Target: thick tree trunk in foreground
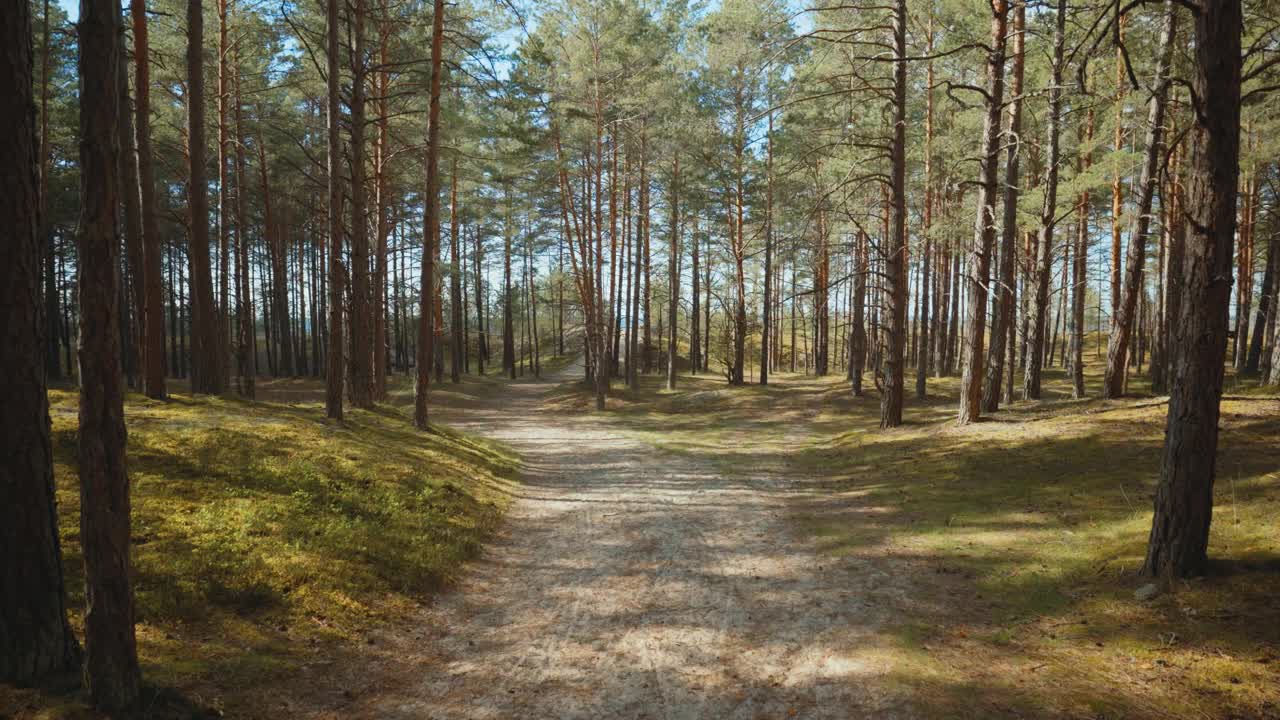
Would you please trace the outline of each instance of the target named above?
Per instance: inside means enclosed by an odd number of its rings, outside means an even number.
[[[85,683],[96,706],[108,710],[133,706],[139,695],[139,672],[134,631],[135,612],[130,577],[130,501],[125,452],[126,438],[121,381],[119,318],[119,259],[118,212],[120,205],[118,128],[120,95],[116,87],[120,77],[117,63],[124,62],[119,33],[120,5],[118,0],[81,0],[79,25],[81,94],[80,117],[81,208],[77,270],[80,315],[79,362],[81,387],[79,409],[79,468],[81,491],[81,540],[85,564]],[[207,374],[201,379],[216,386],[218,377]]]
[[[0,192],[0,227],[7,228],[8,240],[0,244],[0,287],[5,288],[5,300],[0,305],[0,396],[6,399],[0,406],[0,682],[29,684],[48,674],[75,669],[79,651],[67,619],[57,519],[45,367],[47,325],[42,314],[41,261],[45,248],[40,230],[36,120],[32,100],[33,51],[29,2],[15,2],[0,14],[0,42],[7,50],[0,55],[0,96],[7,100],[0,108],[0,164],[3,188]]]
[[[428,408],[428,393],[433,355],[432,346],[433,336],[432,319],[435,315],[433,308],[434,290],[434,245],[438,236],[439,215],[438,178],[440,93],[442,65],[444,0],[434,0],[426,158],[424,236],[420,291],[421,295],[417,355],[416,359],[415,426],[424,430],[429,427]]]
[[[1168,88],[1168,76],[1172,59],[1173,41],[1176,30],[1176,7],[1173,0],[1165,0],[1165,15],[1153,92],[1150,100],[1145,157],[1138,189],[1138,205],[1126,259],[1121,301],[1113,318],[1109,338],[1103,392],[1104,397],[1117,398],[1123,395],[1130,341],[1134,329],[1138,295],[1143,292],[1142,279],[1145,262],[1145,246],[1151,223],[1151,215],[1156,186],[1159,181],[1159,164],[1163,155],[1162,137]]]
[[[1000,118],[1004,93],[1004,65],[1008,8],[1006,0],[991,0],[992,17],[990,39],[991,46],[986,59],[986,108],[974,237],[969,266],[969,295],[966,310],[964,357],[961,388],[962,394],[958,420],[962,424],[975,421],[980,417],[982,386],[985,363],[984,344],[985,340],[989,274],[996,227],[995,209],[999,155]]]
[[[206,161],[203,50],[203,17],[202,0],[188,0],[187,11],[188,33],[186,55],[189,182],[187,190],[189,198],[191,289],[192,321],[191,334],[192,392],[218,395],[223,391],[224,375],[222,367],[220,330],[213,292],[209,245],[209,218]]]
[[[340,71],[338,49],[338,0],[328,0],[326,6],[327,108],[327,173],[328,197],[327,218],[329,249],[328,265],[329,307],[326,372],[326,413],[329,418],[341,420],[343,415],[344,351],[342,313],[343,302],[342,229],[342,197],[339,78]]]
[[[1240,0],[1203,0],[1195,14],[1195,47],[1196,73],[1192,83],[1200,104],[1196,125],[1192,129],[1192,146],[1185,213],[1189,220],[1182,270],[1184,296],[1177,318],[1167,428],[1151,533],[1143,573],[1148,575],[1185,577],[1205,571],[1210,525],[1232,275],[1232,247],[1235,233],[1239,153],[1242,9]]]

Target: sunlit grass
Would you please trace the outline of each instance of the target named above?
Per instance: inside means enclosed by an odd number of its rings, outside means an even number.
[[[131,395],[125,404],[133,504],[133,558],[140,656],[148,682],[179,687],[206,682],[224,690],[266,685],[288,674],[320,644],[339,645],[360,640],[363,632],[409,614],[435,590],[454,579],[494,529],[510,497],[517,459],[505,447],[436,427],[429,434],[414,431],[410,417],[398,409],[348,410],[343,424],[325,421],[322,404],[288,404],[178,395],[163,403]],[[60,520],[71,607],[76,614],[83,605],[82,563],[78,538],[79,499],[76,472],[76,393],[54,390],[51,397]],[[316,383],[281,382],[303,397],[316,394]],[[285,392],[268,382],[263,395]]]
[[[868,375],[866,396],[854,399],[842,378],[776,373],[770,386],[728,387],[721,376],[681,377],[676,393],[660,392],[661,378],[646,377],[640,391],[618,390],[602,422],[658,446],[713,462],[728,476],[770,475],[787,478],[795,527],[823,554],[888,570],[910,590],[899,606],[900,620],[881,635],[897,683],[934,717],[1267,717],[1280,715],[1280,468],[1280,398],[1253,379],[1229,376],[1224,400],[1209,577],[1176,583],[1152,602],[1135,600],[1157,483],[1167,402],[1151,395],[1145,375],[1133,375],[1125,400],[1100,401],[1101,361],[1086,351],[1088,400],[1071,400],[1069,380],[1059,367],[1046,371],[1044,401],[1018,401],[970,427],[956,426],[958,379],[929,378],[927,400],[914,399],[914,372],[908,378],[904,427],[879,430],[879,394]],[[566,412],[585,408],[582,388],[564,388],[548,402]]]

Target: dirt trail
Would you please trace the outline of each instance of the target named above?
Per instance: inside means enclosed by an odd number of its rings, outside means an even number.
[[[871,566],[832,568],[795,537],[785,521],[786,483],[747,467],[726,476],[708,461],[660,450],[622,435],[592,417],[545,413],[540,406],[547,384],[512,383],[491,406],[445,413],[445,423],[512,444],[527,460],[525,483],[502,531],[461,582],[424,611],[420,627],[375,638],[382,652],[368,674],[371,683],[339,713],[344,717],[411,718],[805,718],[892,717],[912,715],[892,680],[893,669],[877,640],[898,591],[892,578]],[[409,668],[411,675],[399,683],[377,681]]]

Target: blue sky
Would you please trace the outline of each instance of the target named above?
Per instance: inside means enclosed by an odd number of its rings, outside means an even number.
[[[57,0],[58,4],[66,11],[71,21],[74,22],[78,19],[78,12],[79,0]]]

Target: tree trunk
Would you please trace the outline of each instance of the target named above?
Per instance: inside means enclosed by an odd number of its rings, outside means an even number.
[[[673,160],[673,172],[670,191],[671,197],[671,217],[669,259],[669,291],[667,337],[668,360],[667,365],[667,389],[672,391],[676,388],[678,348],[677,316],[680,294],[679,280],[680,276],[680,207],[679,203],[680,181],[680,163],[678,153]],[[762,385],[767,379],[766,371],[762,369]]]
[[[7,50],[0,58],[0,92],[8,100],[0,109],[0,122],[7,130],[0,135],[0,165],[3,169],[3,190],[0,194],[0,226],[8,230],[8,240],[0,245],[0,287],[5,288],[5,302],[0,305],[0,323],[4,340],[0,360],[0,428],[0,639],[0,682],[28,685],[47,675],[72,670],[79,661],[79,649],[68,621],[57,516],[45,366],[47,325],[44,321],[41,290],[41,261],[47,247],[41,229],[36,121],[32,99],[33,50],[29,1],[11,4],[0,24],[0,41]]]
[[[886,355],[883,362],[884,386],[881,401],[880,428],[894,428],[902,424],[905,367],[904,354],[907,309],[908,305],[907,246],[906,170],[907,16],[906,0],[896,0],[893,6],[894,72],[893,108],[894,116],[893,138],[891,146],[891,221],[885,263],[885,275],[889,286],[883,340]]]
[[[462,290],[461,286],[462,270],[460,258],[458,198],[457,187],[458,171],[457,152],[451,157],[450,214],[450,245],[451,265],[450,273],[451,325],[452,344],[451,353],[451,382],[456,383],[460,382],[460,374],[463,363],[463,351],[465,343],[463,328]]]
[[[1262,355],[1262,348],[1265,329],[1272,314],[1275,301],[1275,276],[1278,270],[1277,266],[1280,262],[1280,233],[1273,233],[1268,245],[1268,255],[1255,319],[1245,367],[1247,373],[1254,374],[1259,373]]]
[[[503,370],[509,374],[510,379],[516,379],[514,332],[514,315],[512,305],[513,297],[511,279],[512,234],[511,202],[508,189],[505,203],[506,207],[504,224],[503,287]]]
[[[150,72],[148,30],[145,0],[132,0],[131,8],[134,48],[135,86],[135,114],[136,159],[142,226],[144,317],[143,326],[144,347],[142,353],[144,393],[152,399],[162,399],[166,396],[162,259],[162,250],[156,202],[150,123]]]
[[[444,0],[433,0],[431,62],[426,157],[425,199],[423,256],[421,275],[421,305],[416,365],[415,425],[422,430],[429,428],[428,409],[428,394],[431,367],[433,334],[432,329],[434,285],[434,246],[437,242],[439,221],[439,176],[438,169],[440,134],[439,127],[443,40]]]
[[[120,361],[118,272],[119,146],[120,97],[118,63],[124,62],[120,38],[120,5],[118,0],[81,0],[79,27],[81,213],[78,234],[77,281],[80,315],[78,353],[80,382],[78,463],[80,479],[81,515],[80,537],[85,563],[85,682],[94,704],[105,711],[131,707],[138,700],[140,676],[136,653],[134,597],[130,581],[130,506]],[[206,374],[203,379],[216,387],[218,377]]]
[[[188,0],[187,11],[188,38],[186,54],[187,75],[188,155],[189,182],[188,187],[189,213],[192,323],[191,336],[191,388],[194,393],[219,394],[223,391],[223,373],[220,360],[219,326],[213,293],[209,248],[209,219],[206,163],[203,52],[203,0]]]
[[[916,397],[921,400],[926,399],[927,381],[930,363],[933,357],[932,343],[937,334],[931,332],[932,310],[930,295],[934,248],[932,234],[933,205],[935,200],[933,170],[934,104],[933,94],[934,66],[931,58],[927,64],[925,93],[926,97],[924,156],[924,196],[922,214],[922,233],[924,241],[924,251],[921,259],[920,304],[919,319],[920,333],[916,355]],[[926,55],[933,55],[935,30],[933,16],[930,12],[928,21]]]
[[[1195,73],[1192,84],[1198,101],[1196,123],[1192,129],[1191,169],[1187,197],[1187,236],[1182,271],[1185,294],[1177,317],[1167,428],[1151,533],[1143,573],[1155,577],[1184,577],[1199,574],[1206,568],[1213,491],[1232,273],[1232,246],[1235,234],[1239,154],[1242,8],[1240,0],[1205,0],[1195,14]]]
[[[246,177],[240,76],[237,68],[235,79],[235,94],[234,111],[235,133],[234,173],[236,190],[234,199],[236,260],[237,350],[241,393],[252,400],[256,395],[256,380],[257,366],[255,348],[255,319],[249,270],[250,264],[249,244],[250,240],[245,221],[245,199]],[[239,41],[234,46],[235,67],[239,68]]]
[[[229,229],[230,205],[228,168],[229,158],[228,150],[229,54],[228,0],[217,0],[218,31],[217,98],[217,151],[216,155],[218,184],[218,286],[219,296],[217,317],[218,325],[218,370],[222,375],[225,388],[229,373],[228,355],[230,326],[229,297],[230,236]]]
[[[1025,56],[1025,2],[1016,1],[1012,31],[1013,38],[1012,79],[1004,185],[1003,214],[999,255],[999,277],[992,303],[991,348],[982,405],[983,412],[997,412],[1001,400],[1005,352],[1009,328],[1014,319],[1015,252],[1018,233],[1017,211],[1019,176],[1022,102]]]
[[[852,394],[856,397],[863,396],[863,376],[865,369],[867,337],[866,326],[866,288],[868,271],[868,240],[865,233],[859,229],[856,234],[854,274],[853,279],[852,335],[850,345],[850,375],[852,383]],[[793,320],[793,337],[792,342],[793,364],[795,355],[794,324]],[[794,273],[793,275],[793,297],[794,295]]]
[[[1006,0],[991,0],[992,15],[989,51],[986,60],[986,106],[977,209],[973,245],[970,256],[968,301],[965,334],[965,350],[959,422],[964,424],[976,421],[980,417],[983,374],[985,363],[984,350],[990,259],[994,244],[995,228],[996,177],[999,164],[999,140],[1004,90],[1004,65],[1008,8]]]
[[[118,90],[120,94],[120,111],[119,134],[120,149],[119,164],[122,201],[126,276],[122,280],[121,286],[128,302],[121,310],[121,315],[128,323],[122,338],[122,357],[128,386],[141,390],[139,379],[142,351],[142,326],[145,314],[143,280],[142,233],[138,174],[134,144],[133,110],[130,106],[127,63],[123,55],[119,67]]]
[[[1023,399],[1039,399],[1041,395],[1041,380],[1048,340],[1049,285],[1052,271],[1055,227],[1057,222],[1057,198],[1060,156],[1060,134],[1062,95],[1061,89],[1062,83],[1066,4],[1065,0],[1059,0],[1057,8],[1052,66],[1049,94],[1049,110],[1047,124],[1047,154],[1045,171],[1044,192],[1036,250],[1028,341],[1028,358],[1024,372]]]
[[[1122,237],[1121,219],[1123,214],[1123,185],[1119,162],[1113,160],[1112,199],[1111,217],[1112,221],[1110,264],[1110,316],[1113,320],[1118,315],[1121,298],[1121,285],[1122,269],[1121,265]],[[1116,89],[1113,149],[1117,154],[1124,151],[1124,109],[1128,86],[1125,74],[1125,62],[1121,48],[1116,48],[1115,77]],[[1117,19],[1119,39],[1123,42],[1128,17],[1123,15]]]
[[[696,375],[702,368],[702,349],[700,340],[701,322],[700,316],[701,302],[699,242],[697,238],[698,230],[698,224],[696,220],[694,232],[690,242],[691,250],[691,302],[690,325],[690,344],[689,361],[691,374]]]
[[[1151,223],[1151,214],[1163,150],[1162,136],[1174,38],[1176,31],[1176,6],[1173,0],[1165,0],[1165,14],[1153,92],[1151,97],[1146,138],[1146,152],[1140,180],[1137,213],[1132,230],[1126,259],[1122,299],[1113,318],[1109,338],[1103,392],[1105,398],[1117,398],[1123,394],[1130,342],[1134,324],[1138,295],[1143,292],[1141,279],[1145,261],[1145,246]]]
[[[339,90],[340,69],[339,56],[338,0],[327,0],[326,8],[327,110],[326,126],[327,142],[327,229],[329,245],[328,272],[329,307],[326,372],[326,414],[330,419],[343,420],[344,349],[342,308],[344,276],[342,262],[342,198],[341,141],[340,134],[341,114]]]
[[[351,404],[359,409],[373,407],[373,390],[371,332],[372,320],[369,275],[369,246],[367,213],[365,128],[366,120],[366,83],[365,34],[364,30],[365,0],[355,0],[350,7],[350,31],[352,35],[350,113],[351,235],[350,260],[351,289],[350,293],[348,371],[348,393]]]

